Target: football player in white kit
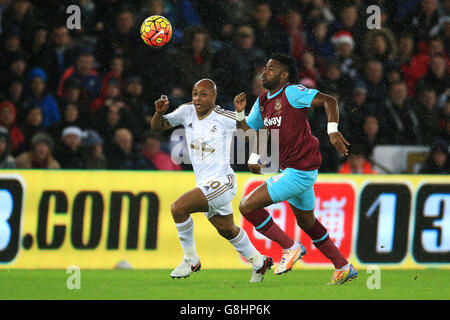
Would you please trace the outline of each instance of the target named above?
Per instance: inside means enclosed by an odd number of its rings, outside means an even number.
[[[234,224],[232,202],[237,190],[236,177],[230,166],[230,156],[231,138],[236,129],[236,122],[235,113],[216,106],[217,89],[215,83],[209,79],[202,79],[193,86],[192,95],[192,102],[181,105],[171,113],[164,115],[168,108],[169,102],[167,97],[163,96],[155,102],[156,111],[151,122],[153,131],[163,131],[179,125],[184,125],[189,154],[196,179],[196,187],[180,196],[171,206],[171,212],[173,217],[184,254],[182,261],[171,273],[172,278],[188,277],[192,273],[200,270],[201,264],[196,249],[194,237],[194,223],[190,215],[196,212],[203,212],[222,237],[228,240],[241,255],[252,264],[252,275],[251,282],[262,282],[265,273],[273,264],[272,258],[261,255],[252,244],[244,230]]]

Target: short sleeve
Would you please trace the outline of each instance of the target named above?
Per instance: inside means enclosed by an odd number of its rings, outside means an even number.
[[[296,108],[305,108],[305,107],[309,108],[314,98],[319,91],[314,89],[307,88],[300,84],[298,85],[292,85],[286,88],[285,92],[287,99],[292,106]]]
[[[172,112],[163,116],[164,119],[168,120],[169,124],[173,127],[175,127],[179,125],[184,125],[185,120],[188,116],[189,110],[189,104],[185,104],[180,106]]]
[[[232,121],[227,121],[227,129],[231,130],[236,131],[236,120],[229,119]]]
[[[260,111],[259,98],[259,96],[253,105],[252,109],[246,119],[248,126],[255,130],[260,130],[263,126],[263,122]]]

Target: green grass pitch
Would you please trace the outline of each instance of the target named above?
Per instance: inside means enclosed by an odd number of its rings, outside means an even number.
[[[82,288],[69,290],[67,286],[67,280],[71,275],[64,270],[9,270],[1,269],[0,274],[0,299],[103,299],[188,300],[259,300],[342,299],[441,299],[446,300],[450,299],[450,270],[427,269],[423,270],[380,270],[380,289],[369,289],[367,283],[372,273],[368,273],[364,270],[359,270],[359,278],[340,286],[326,286],[331,276],[331,270],[296,270],[280,276],[275,276],[270,272],[261,283],[249,283],[251,270],[202,270],[186,279],[173,279],[169,277],[170,270],[81,270],[80,284]]]

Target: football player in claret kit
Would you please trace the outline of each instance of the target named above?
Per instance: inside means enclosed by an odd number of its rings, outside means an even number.
[[[156,111],[151,122],[152,130],[161,131],[180,125],[184,126],[189,155],[196,178],[196,187],[180,196],[171,206],[171,212],[173,217],[184,254],[182,261],[171,273],[172,278],[188,277],[191,273],[200,270],[201,265],[196,249],[194,237],[194,222],[190,215],[196,212],[204,212],[207,218],[223,237],[227,239],[244,258],[252,264],[252,275],[251,282],[262,282],[265,272],[273,265],[272,258],[261,255],[252,244],[244,230],[235,225],[233,218],[233,210],[231,202],[236,194],[237,188],[235,175],[230,166],[230,148],[233,134],[236,130],[236,122],[235,113],[221,108],[215,105],[217,91],[215,83],[208,79],[202,79],[193,86],[192,97],[192,102],[181,105],[171,113],[164,115],[170,103],[165,95],[155,102]]]
[[[255,130],[265,128],[279,130],[279,144],[280,174],[273,176],[241,200],[240,209],[243,216],[254,225],[255,229],[281,246],[283,250],[281,262],[274,270],[274,274],[281,274],[290,270],[293,266],[306,252],[304,247],[293,240],[275,224],[270,215],[264,208],[272,204],[287,200],[296,217],[298,226],[312,239],[314,245],[334,264],[335,268],[330,284],[341,284],[357,277],[357,271],[342,255],[329,236],[327,230],[314,215],[315,196],[313,187],[316,180],[321,162],[318,139],[312,135],[308,120],[308,108],[313,107],[324,107],[328,120],[328,132],[331,144],[342,154],[348,155],[348,143],[338,130],[339,110],[335,99],[314,89],[310,89],[298,84],[295,63],[289,56],[277,53],[273,55],[266,65],[262,76],[263,86],[269,90],[258,97],[246,119],[245,114],[246,98],[245,93],[238,94],[233,101],[236,109],[237,127],[245,131],[251,128]],[[262,167],[259,163],[259,154],[252,153],[248,162],[250,170],[254,173],[260,173]]]

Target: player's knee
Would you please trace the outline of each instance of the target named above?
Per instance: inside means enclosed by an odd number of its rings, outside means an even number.
[[[309,230],[313,225],[315,221],[315,217],[313,213],[308,211],[305,211],[300,214],[296,214],[296,218],[298,226],[303,230]]]
[[[248,200],[247,202],[245,198],[243,199],[242,199],[240,203],[239,208],[240,213],[244,216],[248,214],[254,210],[251,210],[248,204]]]
[[[187,214],[183,207],[176,202],[174,202],[171,206],[171,211],[172,215],[175,220],[185,217]]]

